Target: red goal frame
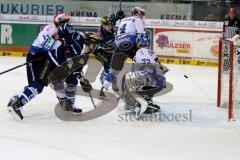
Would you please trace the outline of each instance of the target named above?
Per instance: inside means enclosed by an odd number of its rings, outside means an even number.
[[[222,72],[222,68],[223,48],[223,43],[229,43],[229,83],[228,81],[229,85],[228,106],[228,118],[229,120],[233,118],[233,73],[234,65],[233,67],[234,59],[234,46],[233,42],[225,39],[221,38],[219,42],[219,52],[218,69],[218,87],[217,102],[217,106],[220,107],[221,107],[221,103],[222,87],[222,78],[221,80]]]

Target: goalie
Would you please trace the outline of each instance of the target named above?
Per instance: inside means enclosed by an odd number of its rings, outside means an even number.
[[[134,112],[139,116],[144,113],[145,114],[151,114],[156,113],[160,111],[160,107],[152,102],[152,98],[154,95],[166,87],[166,82],[165,73],[169,71],[165,66],[161,65],[157,58],[156,53],[148,48],[149,46],[149,37],[145,34],[140,34],[136,40],[138,49],[134,58],[134,62],[133,62],[131,71],[125,74],[122,84],[123,95],[122,96],[126,104],[125,108]]]

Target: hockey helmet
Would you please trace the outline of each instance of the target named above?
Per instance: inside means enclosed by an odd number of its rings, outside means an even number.
[[[65,13],[62,13],[54,15],[53,20],[54,18],[54,22],[58,24],[67,23],[70,21],[70,17],[66,14]]]
[[[132,16],[145,16],[145,9],[140,7],[135,7],[131,10]]]
[[[138,48],[143,47],[149,47],[150,45],[150,39],[148,35],[146,34],[142,34],[138,35],[138,36],[136,40],[136,43]]]
[[[113,24],[113,23],[112,19],[106,16],[104,17],[102,17],[101,20],[101,24],[104,25],[109,25]]]
[[[97,33],[93,32],[88,32],[86,35],[86,43],[87,45],[92,44],[99,44],[101,39],[99,35]]]

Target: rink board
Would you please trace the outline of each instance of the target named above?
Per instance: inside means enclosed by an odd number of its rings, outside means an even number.
[[[175,64],[186,65],[201,66],[216,67],[218,66],[218,62],[216,61],[203,60],[199,60],[184,58],[173,58],[159,57],[160,61],[164,64]],[[10,52],[0,51],[0,56],[5,56],[20,57],[24,57],[28,54],[25,52]],[[94,58],[94,56],[91,56],[91,58]],[[129,62],[132,60],[128,59]]]

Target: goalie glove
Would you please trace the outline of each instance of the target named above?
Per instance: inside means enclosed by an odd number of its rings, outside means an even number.
[[[159,67],[162,72],[163,76],[164,75],[170,70],[165,66],[160,64],[160,66]]]
[[[159,64],[159,68],[161,72],[162,75],[165,75],[169,70],[166,66],[162,65],[158,58],[156,58],[155,61]]]
[[[91,92],[89,91],[93,90],[92,86],[88,80],[84,78],[81,78],[80,80],[80,84],[84,92]]]

